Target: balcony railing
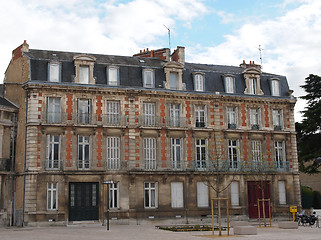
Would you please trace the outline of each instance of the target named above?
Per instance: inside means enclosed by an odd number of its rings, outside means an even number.
[[[139,120],[141,126],[144,127],[167,127],[180,128],[184,128],[188,127],[188,119],[183,117],[172,118],[168,117],[152,116],[141,116]]]
[[[105,114],[96,117],[97,123],[98,124],[102,123],[100,124],[107,126],[124,126],[128,125],[128,116],[121,115],[109,114]]]
[[[63,170],[63,165],[61,160],[52,160],[46,159],[45,165],[45,169],[50,171],[53,170],[51,171],[56,171]]]

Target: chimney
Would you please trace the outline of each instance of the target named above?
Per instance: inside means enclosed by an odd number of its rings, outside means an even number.
[[[163,60],[168,61],[169,61],[170,55],[170,50],[167,48],[160,49],[154,50],[149,50],[149,48],[148,47],[145,51],[145,48],[142,52],[142,50],[139,51],[141,52],[133,55],[135,57],[151,57],[149,58],[157,57]]]
[[[175,49],[172,55],[171,56],[171,60],[174,61],[178,62],[184,65],[185,63],[185,47],[177,46],[177,47],[176,51]]]
[[[244,59],[241,65],[240,63],[240,67],[245,68],[243,69],[252,68],[258,68],[256,69],[261,70],[261,65],[255,64],[255,63],[254,61],[250,61],[248,65],[245,61]]]
[[[21,57],[23,52],[28,52],[29,50],[29,45],[25,39],[23,43],[23,44],[18,47],[12,51],[12,61],[14,61],[19,58]]]

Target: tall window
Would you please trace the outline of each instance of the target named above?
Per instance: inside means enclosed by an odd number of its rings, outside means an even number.
[[[171,72],[170,75],[170,89],[175,90],[179,89],[178,88],[178,73],[176,72]]]
[[[204,91],[204,75],[202,74],[194,74],[194,90],[197,91]]]
[[[228,129],[236,129],[237,127],[237,108],[235,107],[228,107],[226,108],[227,114],[227,119]]]
[[[155,126],[156,122],[155,109],[155,103],[143,103],[143,125],[146,126]]]
[[[276,109],[272,110],[273,126],[275,131],[276,130],[282,130],[283,126],[283,111],[279,109],[275,110]]]
[[[179,138],[171,138],[171,156],[172,168],[175,169],[181,169],[182,165],[181,160],[182,162],[182,158],[181,151],[182,153],[181,144],[181,139]]]
[[[234,206],[239,206],[239,183],[235,181],[234,181],[232,182],[231,183],[231,205]]]
[[[200,207],[208,207],[209,205],[209,195],[208,186],[206,182],[197,182],[197,206]]]
[[[116,67],[111,67],[113,66],[109,67],[108,67],[107,71],[108,73],[108,77],[107,75],[108,81],[108,85],[113,86],[115,86],[119,85],[119,69]]]
[[[118,137],[107,137],[107,168],[111,170],[116,170],[120,168],[120,138]]]
[[[120,111],[119,102],[117,101],[107,101],[107,123],[111,125],[118,125],[120,122]]]
[[[60,82],[60,64],[58,63],[51,62],[53,63],[49,63],[49,67],[48,80],[51,82]]]
[[[274,144],[275,156],[275,160],[276,168],[279,169],[284,169],[285,167],[285,143],[282,141],[275,141]]]
[[[279,80],[272,80],[271,83],[271,92],[272,96],[280,96],[280,91]]]
[[[200,170],[205,170],[207,167],[207,139],[196,139],[196,168]]]
[[[84,84],[88,84],[89,82],[89,66],[80,66],[79,69],[79,83]]]
[[[279,197],[279,204],[286,204],[286,194],[285,181],[278,181],[278,185]]]
[[[257,89],[256,80],[257,82],[256,78],[250,78],[249,81],[249,94],[253,94],[253,95],[257,94]]]
[[[145,69],[144,71],[143,69],[143,79],[144,87],[147,88],[154,88],[155,86],[155,74],[153,70],[149,69]]]
[[[182,208],[184,207],[183,194],[183,183],[181,182],[172,182],[171,185],[171,207],[174,208]]]
[[[195,108],[195,117],[196,127],[206,127],[206,106],[204,105],[196,105]]]
[[[225,82],[225,92],[228,93],[235,93],[234,80],[234,78],[230,76],[228,76],[224,78]]]
[[[90,137],[88,136],[78,136],[78,168],[81,169],[89,169],[90,167],[90,157],[91,159],[90,152]]]
[[[58,183],[47,183],[47,210],[57,210],[58,208]]]
[[[60,123],[61,121],[61,99],[57,97],[48,97],[47,114],[47,122],[50,123]]]
[[[91,107],[91,101],[88,99],[78,99],[78,123],[85,124],[86,124],[90,123]]]
[[[237,140],[228,140],[228,155],[229,165],[230,169],[234,170],[238,169],[239,163],[239,141]]]
[[[114,183],[110,185],[109,192],[109,206],[111,209],[115,209],[119,208],[119,183]]]
[[[157,208],[158,206],[158,183],[156,182],[145,182],[144,185],[144,207],[147,208]]]
[[[255,130],[259,130],[260,129],[261,119],[261,113],[260,109],[255,108],[251,108],[250,111],[250,121],[251,129]]]
[[[175,127],[180,127],[181,113],[181,109],[180,111],[181,107],[180,104],[170,104],[170,126]]]
[[[261,141],[255,140],[251,142],[252,150],[252,161],[259,164],[262,160],[262,156]]]
[[[144,153],[145,169],[156,169],[156,138],[144,138]]]
[[[60,167],[60,136],[58,135],[47,135],[47,161],[46,165],[47,169],[52,169],[50,170],[59,169]]]

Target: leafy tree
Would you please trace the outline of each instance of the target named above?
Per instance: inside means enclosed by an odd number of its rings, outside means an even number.
[[[298,143],[298,154],[300,171],[312,174],[320,172],[318,169],[320,166],[320,161],[314,161],[319,157],[321,157],[321,77],[311,74],[305,80],[305,84],[301,86],[307,93],[306,95],[301,97],[302,99],[307,100],[307,106],[303,112],[303,121],[300,123],[296,123],[296,127]]]

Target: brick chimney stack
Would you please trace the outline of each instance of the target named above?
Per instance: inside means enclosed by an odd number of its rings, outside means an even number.
[[[29,50],[29,45],[25,39],[23,43],[24,44],[22,44],[18,47],[12,51],[12,61],[16,61],[15,60],[21,57],[23,52],[28,52]]]
[[[149,50],[148,48],[145,50],[140,50],[140,52],[136,54],[132,55],[135,57],[157,57],[163,60],[168,61],[169,61],[170,57],[170,52],[169,48],[165,48],[156,50]]]
[[[256,65],[254,61],[250,61],[250,62],[251,63],[247,64],[244,59],[241,65],[240,63],[240,67],[245,68],[243,69],[252,68],[257,68],[255,69],[261,70],[261,65],[257,64]]]
[[[175,49],[172,55],[171,56],[171,60],[177,62],[178,62],[184,65],[185,63],[185,47],[177,46],[177,47],[176,51]]]

